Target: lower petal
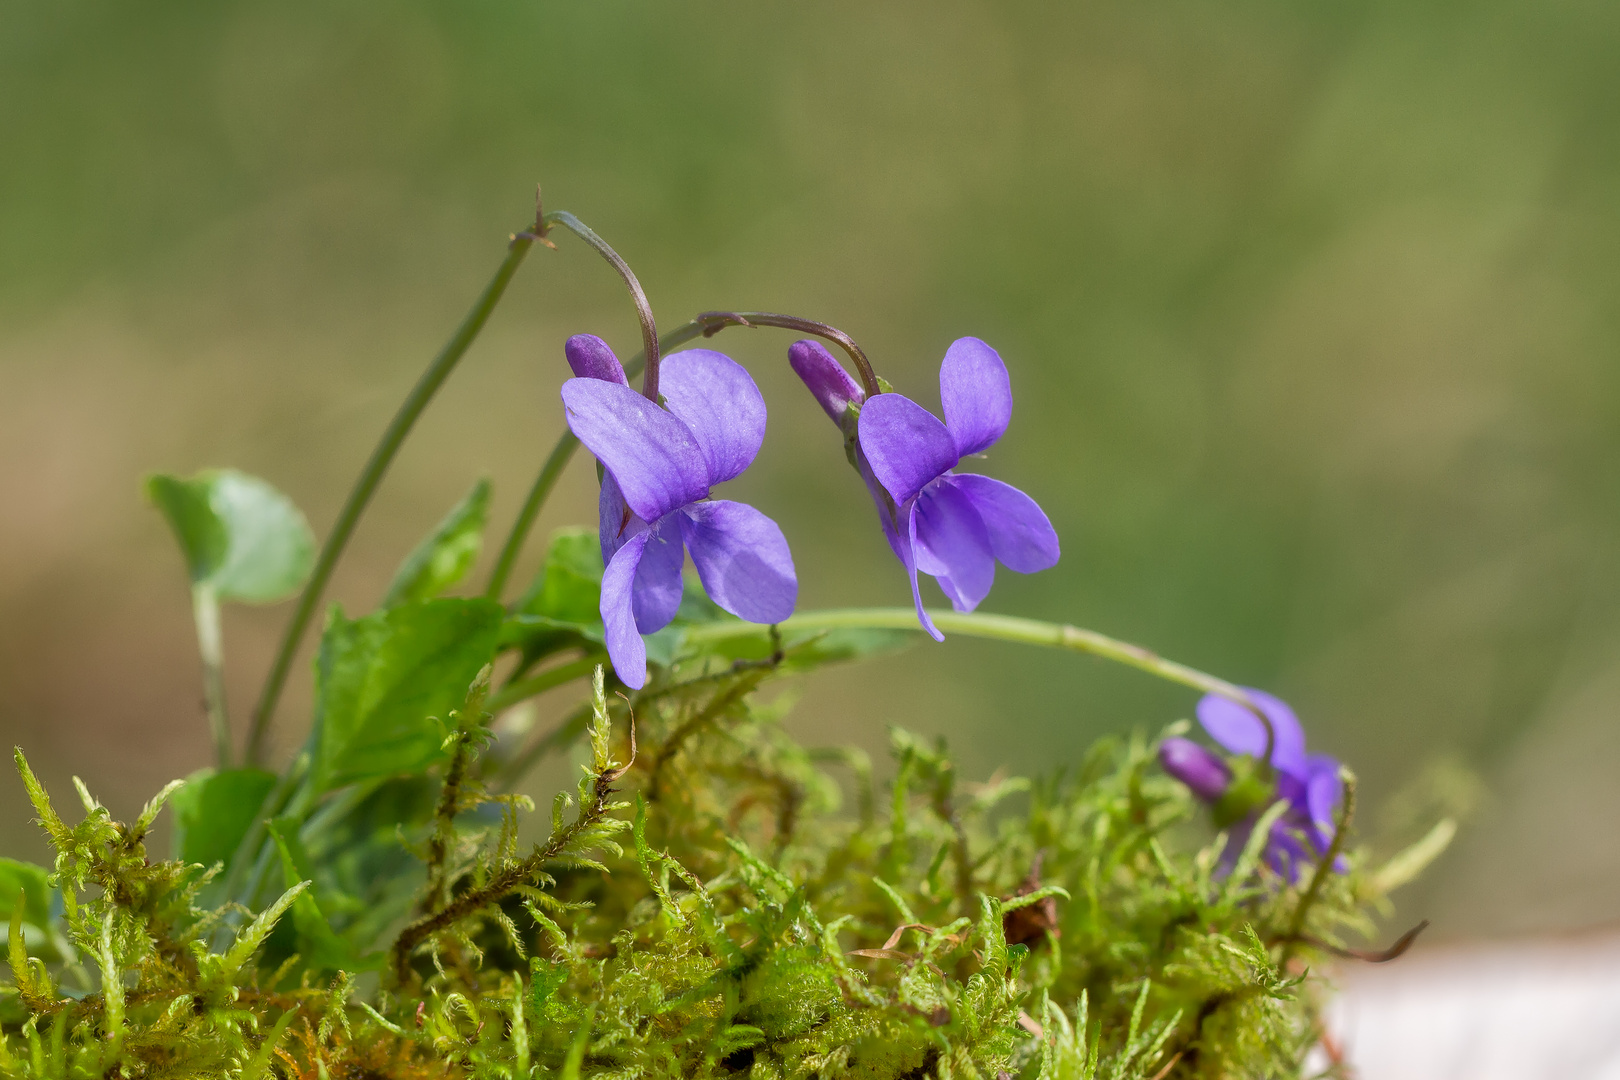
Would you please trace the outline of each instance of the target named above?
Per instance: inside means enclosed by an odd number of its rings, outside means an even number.
[[[654,633],[668,625],[678,609],[682,595],[682,569],[685,551],[678,523],[671,514],[645,533],[647,538],[632,588],[632,607],[637,628],[643,634]]]
[[[646,678],[646,658],[645,645],[637,628],[633,608],[634,583],[648,539],[646,531],[628,538],[618,549],[605,569],[602,582],[599,611],[602,617],[609,656],[616,675],[628,688],[639,689],[644,685]]]
[[[680,511],[681,532],[707,594],[720,607],[746,621],[765,624],[779,622],[793,614],[797,595],[796,573],[789,548],[778,525],[752,506],[726,500],[708,500],[689,505]]]
[[[975,506],[984,522],[995,557],[1010,569],[1020,573],[1032,573],[1054,566],[1060,557],[1059,541],[1048,517],[1035,501],[1022,491],[995,479],[977,474],[955,474],[945,480],[960,489]]]
[[[604,469],[599,496],[599,536],[604,566],[611,561],[615,554],[630,536],[645,530],[646,524],[630,510],[612,473]]]
[[[918,577],[918,567],[914,552],[917,545],[917,517],[915,499],[901,511],[908,521],[907,539],[905,545],[895,550],[908,572],[917,615],[922,628],[937,641],[943,642],[945,636],[939,631],[926,610],[921,599]]]
[[[930,485],[916,500],[914,552],[918,569],[936,577],[956,611],[972,611],[988,593],[994,581],[995,559],[984,521],[968,496],[948,480]]]

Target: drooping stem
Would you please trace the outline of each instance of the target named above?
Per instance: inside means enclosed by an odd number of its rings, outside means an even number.
[[[246,750],[246,763],[256,765],[262,761],[268,729],[302,638],[319,605],[329,580],[360,518],[414,424],[480,332],[539,234],[525,231],[512,237],[503,262],[448,342],[434,358],[401,405],[360,474],[326,540],[310,578],[289,621],[253,715]]]
[[[636,306],[641,325],[645,363],[645,377],[643,381],[643,394],[650,400],[656,402],[658,397],[659,340],[650,304],[637,278],[624,259],[597,234],[572,214],[566,211],[553,211],[542,216],[538,229],[542,239],[553,225],[561,225],[577,235],[599,253],[622,277]]]
[[[848,334],[826,323],[781,313],[747,311],[743,312],[706,312],[697,316],[697,320],[728,320],[715,326],[713,330],[706,331],[706,337],[729,325],[758,326],[771,326],[810,334],[833,342],[846,352],[857,369],[863,388],[869,398],[882,392],[878,378],[864,352]]]
[[[1145,648],[1074,626],[995,614],[930,611],[930,616],[942,631],[968,636],[1065,649],[1093,655],[1145,671],[1159,678],[1234,701],[1257,715],[1270,731],[1270,721],[1240,686],[1165,658]],[[776,626],[780,632],[856,629],[922,631],[912,608],[871,608],[816,611],[794,616]],[[688,628],[684,634],[686,643],[751,636],[766,637],[772,628],[762,625],[726,622]]]
[[[232,749],[225,695],[223,653],[218,596],[210,585],[200,584],[192,588],[193,610],[203,673],[205,707],[215,747],[217,767],[222,771],[231,768]]]

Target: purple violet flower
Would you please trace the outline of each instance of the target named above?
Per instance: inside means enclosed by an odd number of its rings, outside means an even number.
[[[973,611],[991,589],[997,561],[1016,572],[1031,573],[1054,566],[1060,555],[1059,541],[1044,511],[1024,492],[985,475],[953,472],[962,458],[982,453],[999,439],[1010,421],[1012,402],[1008,372],[997,352],[978,338],[960,338],[949,347],[941,367],[940,383],[945,422],[901,394],[887,393],[867,398],[838,362],[816,341],[799,341],[790,350],[790,362],[828,414],[845,432],[846,450],[874,498],[886,539],[910,576],[919,623],[938,641],[944,638],[924,609],[918,583],[918,571],[933,575],[956,611]]]
[[[719,607],[750,622],[773,623],[788,618],[796,604],[797,580],[789,548],[777,523],[746,504],[709,498],[712,486],[738,476],[751,464],[763,440],[767,409],[756,385],[745,369],[719,352],[694,348],[665,357],[659,370],[663,408],[630,388],[621,364],[600,337],[580,335],[568,339],[565,352],[575,376],[561,388],[568,426],[604,467],[599,504],[600,536],[605,567],[600,604],[608,653],[618,678],[631,688],[644,686],[646,675],[645,635],[670,624],[681,602],[683,557],[689,550],[706,593]]]
[[[1292,709],[1278,698],[1259,690],[1245,689],[1271,723],[1274,789],[1260,784],[1258,774],[1245,775],[1204,747],[1185,738],[1170,737],[1161,743],[1158,757],[1164,770],[1187,786],[1199,799],[1214,806],[1218,826],[1233,828],[1225,857],[1229,864],[1243,847],[1262,813],[1276,797],[1285,800],[1288,807],[1272,827],[1265,854],[1268,864],[1290,882],[1297,880],[1300,864],[1324,856],[1335,834],[1334,812],[1343,792],[1338,761],[1329,755],[1307,754],[1303,729]],[[1242,704],[1214,694],[1203,697],[1197,705],[1198,719],[1208,734],[1231,754],[1257,761],[1264,755],[1267,738],[1266,726]],[[1347,868],[1341,856],[1334,865],[1337,871]]]

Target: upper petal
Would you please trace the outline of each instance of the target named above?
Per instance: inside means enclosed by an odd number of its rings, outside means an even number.
[[[859,441],[875,475],[899,505],[907,502],[929,483],[955,465],[959,457],[953,437],[944,424],[920,405],[897,393],[884,393],[868,399],[862,407],[858,425]]]
[[[707,594],[716,604],[740,618],[757,623],[777,623],[789,617],[795,608],[797,593],[796,574],[789,548],[779,527],[763,513],[745,504],[724,500],[707,500],[688,506],[680,516],[681,531]]]
[[[1020,490],[995,479],[977,474],[952,474],[946,481],[961,490],[977,508],[987,530],[995,557],[1010,569],[1022,573],[1031,573],[1054,566],[1060,555],[1059,541],[1047,516],[1031,498]]]
[[[628,385],[628,380],[622,366],[611,349],[604,340],[594,335],[582,334],[570,337],[565,344],[565,356],[575,376]]]
[[[916,501],[913,549],[918,570],[935,576],[956,611],[972,611],[987,594],[993,584],[995,563],[988,533],[976,508],[966,495],[946,480],[926,487]]]
[[[575,378],[563,383],[562,392],[568,426],[614,476],[628,506],[645,521],[656,521],[672,510],[708,494],[708,470],[703,450],[686,424],[627,386],[589,378]]]
[[[848,405],[861,402],[864,396],[860,388],[846,370],[823,345],[813,340],[805,339],[793,343],[789,349],[790,365],[810,390],[824,410],[835,423],[841,422]]]
[[[630,538],[620,547],[606,567],[602,582],[599,610],[602,617],[609,657],[616,675],[629,688],[638,689],[644,685],[646,678],[646,658],[645,645],[637,629],[633,609],[634,583],[648,538],[648,533],[644,531]]]
[[[637,630],[644,635],[654,633],[668,625],[674,617],[682,599],[682,569],[685,551],[677,515],[671,515],[648,530],[648,535],[632,589],[632,607]]]
[[[1212,694],[1200,699],[1197,708],[1198,719],[1210,736],[1232,753],[1250,755],[1257,758],[1263,756],[1267,739],[1265,725],[1246,707],[1227,698]],[[1306,766],[1304,733],[1292,709],[1278,698],[1259,690],[1245,688],[1247,693],[1269,720],[1274,734],[1274,745],[1271,763],[1274,767],[1297,776],[1303,776]]]
[[[940,375],[941,398],[946,425],[954,438],[959,456],[966,456],[987,449],[1004,433],[1010,420],[1012,401],[1008,372],[998,353],[979,338],[965,337],[952,343],[942,363]]]
[[[694,348],[665,357],[660,367],[659,385],[669,411],[686,423],[704,453],[711,486],[739,475],[751,464],[763,441],[766,424],[766,406],[755,382],[745,369],[719,352]]]

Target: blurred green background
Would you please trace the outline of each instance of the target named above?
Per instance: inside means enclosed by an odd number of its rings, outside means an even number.
[[[1002,351],[1018,397],[1013,427],[984,468],[1039,498],[1065,541],[1060,567],[1030,579],[1004,573],[985,608],[1087,624],[1293,701],[1320,748],[1342,755],[1364,776],[1370,830],[1398,839],[1436,802],[1478,805],[1462,840],[1401,909],[1452,936],[1589,924],[1620,916],[1620,559],[1620,367],[1620,6],[1588,0],[1303,5],[1275,2],[592,3],[12,1],[0,16],[0,724],[57,786],[76,771],[119,813],[209,756],[183,572],[162,523],[138,495],[143,471],[233,464],[288,490],[323,533],[374,438],[532,212],[533,187],[585,218],[632,262],[668,327],[705,308],[768,308],[823,318],[853,333],[895,385],[932,404],[947,343],[974,333]],[[354,609],[374,604],[401,555],[481,473],[496,481],[498,536],[561,424],[562,338],[589,330],[632,353],[636,324],[614,276],[581,245],[562,236],[558,252],[535,251],[485,334],[406,449],[359,534],[332,593]],[[948,735],[972,775],[1070,762],[1099,733],[1152,729],[1191,711],[1190,694],[1083,658],[957,640],[914,648],[892,667],[831,671],[811,682],[794,722],[807,739],[881,747],[887,723]],[[787,333],[731,330],[717,344],[754,370],[773,412],[760,464],[730,491],[778,518],[795,547],[805,606],[909,601],[834,432],[786,368]],[[245,716],[287,610],[232,612],[226,626],[233,706]],[[540,527],[594,521],[594,477],[577,464]],[[19,786],[0,781],[0,849],[39,856]],[[303,662],[278,731],[286,748],[308,716]]]

